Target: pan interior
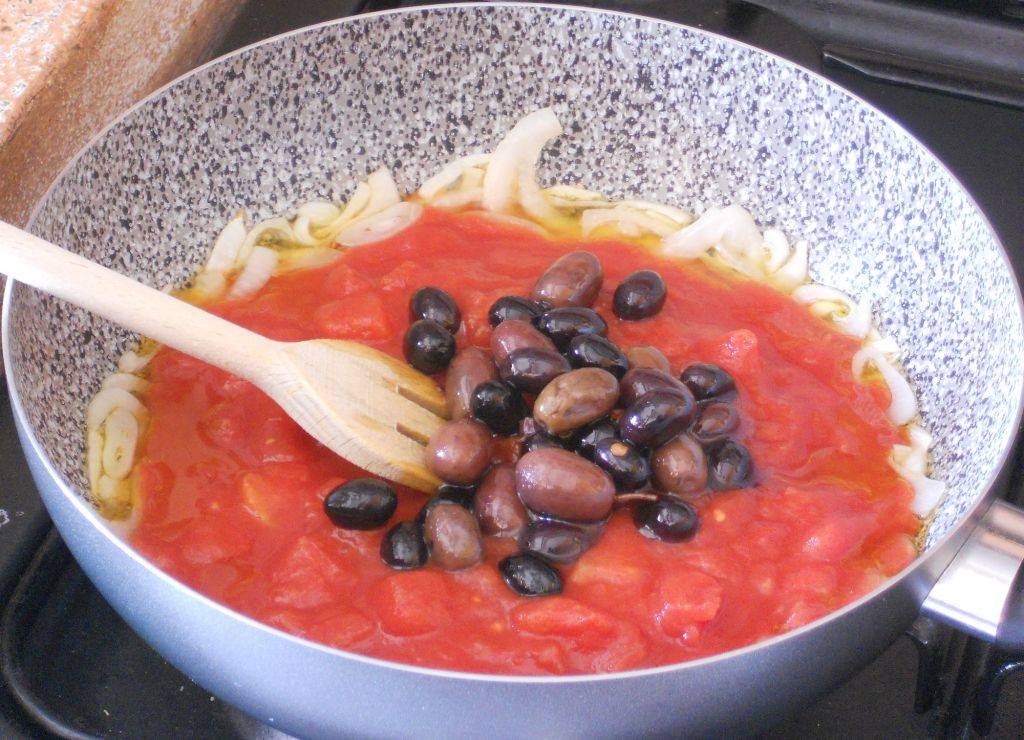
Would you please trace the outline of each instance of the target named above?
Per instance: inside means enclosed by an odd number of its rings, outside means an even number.
[[[313,197],[344,198],[369,170],[386,164],[406,192],[458,154],[489,150],[522,113],[552,104],[567,132],[546,154],[540,177],[546,183],[579,183],[616,197],[633,196],[699,210],[739,202],[767,224],[810,240],[813,279],[871,300],[882,328],[905,349],[905,367],[916,388],[926,427],[935,435],[935,476],[948,482],[949,494],[930,526],[929,544],[949,530],[981,494],[1014,431],[1022,380],[1022,326],[1014,278],[984,217],[960,186],[928,152],[876,112],[818,78],[766,54],[700,32],[644,19],[575,9],[514,6],[457,6],[356,18],[273,40],[198,70],[130,112],[88,148],[57,182],[37,211],[33,232],[157,287],[181,284],[199,267],[220,228],[239,207],[258,219],[284,212]],[[82,496],[87,489],[83,469],[84,406],[133,336],[64,303],[18,285],[7,316],[12,380],[37,438],[61,475]]]

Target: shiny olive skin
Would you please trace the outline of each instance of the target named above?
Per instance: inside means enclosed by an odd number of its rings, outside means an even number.
[[[475,505],[476,516],[481,530],[484,534],[502,537],[517,537],[527,524],[529,517],[527,512],[516,492],[515,466],[511,464],[501,464],[493,467],[482,480],[477,490]]]
[[[471,485],[464,485],[442,484],[434,495],[421,508],[415,521],[422,526],[431,509],[442,503],[455,503],[470,511],[474,511],[476,487]]]
[[[658,370],[667,374],[671,372],[671,368],[670,363],[666,356],[656,347],[648,345],[642,345],[631,348],[625,352],[631,369],[648,368]]]
[[[398,570],[410,570],[422,567],[426,564],[429,557],[429,551],[423,539],[421,526],[414,522],[407,521],[398,523],[389,530],[382,541],[380,551],[381,558],[388,567]]]
[[[403,347],[405,359],[416,369],[427,374],[433,374],[445,369],[455,356],[456,345],[453,336],[438,322],[428,319],[421,319],[412,324],[405,334]]]
[[[551,433],[561,435],[603,417],[613,409],[619,396],[619,385],[613,374],[599,368],[580,368],[558,376],[545,386],[535,400],[533,411],[534,418]]]
[[[538,514],[574,521],[591,522],[604,519],[611,510],[615,493],[614,482],[601,468],[577,455],[565,450],[546,448],[532,451],[520,458],[516,464],[516,489],[520,499],[528,509]]]
[[[432,509],[428,514],[423,525],[423,537],[430,551],[430,560],[445,570],[460,570],[476,564],[484,559],[484,551],[482,538],[475,516],[462,507],[453,503],[441,503]]]
[[[604,336],[607,332],[607,323],[597,312],[589,308],[581,307],[563,307],[549,310],[536,319],[536,327],[552,340],[559,351],[567,351],[573,338],[582,335],[597,335]]]
[[[749,487],[754,484],[754,468],[753,461],[748,449],[743,444],[727,439],[722,441],[708,445],[705,449],[708,467],[708,487],[714,490],[731,490]]]
[[[536,449],[553,448],[562,449],[566,448],[565,441],[558,437],[540,431],[523,438],[520,443],[519,454],[521,456]]]
[[[471,408],[473,417],[486,424],[494,433],[507,436],[518,432],[520,421],[526,411],[519,393],[506,382],[495,380],[478,385],[472,394]]]
[[[628,371],[620,381],[620,404],[626,407],[632,404],[643,395],[654,390],[675,390],[686,392],[687,388],[683,383],[670,375],[657,369],[647,368],[636,368]]]
[[[489,322],[493,328],[507,320],[519,320],[531,322],[551,306],[547,304],[543,305],[531,300],[518,296],[504,296],[494,302],[487,313]]]
[[[502,379],[522,392],[531,393],[538,393],[550,382],[560,375],[569,371],[571,367],[566,359],[556,351],[532,348],[524,348],[513,351],[499,366],[499,373]]]
[[[628,492],[637,490],[645,486],[650,478],[650,466],[646,455],[629,443],[613,438],[606,438],[597,443],[594,450],[593,461],[610,475],[618,492]]]
[[[693,493],[704,489],[707,485],[708,467],[703,448],[687,434],[680,434],[659,447],[652,454],[650,462],[652,483],[659,489],[673,494]]]
[[[629,369],[629,361],[624,353],[611,341],[600,335],[587,334],[574,337],[570,342],[566,354],[571,364],[576,368],[593,367],[602,369],[621,379]]]
[[[656,448],[685,430],[693,417],[696,407],[692,394],[688,391],[662,389],[650,391],[637,399],[628,407],[619,421],[619,434],[620,438],[638,447]]]
[[[646,537],[667,542],[681,542],[692,538],[699,529],[699,519],[696,510],[687,502],[666,498],[644,503],[635,508],[633,514],[634,522],[640,533]]]
[[[422,319],[427,319],[435,321],[445,328],[448,332],[454,334],[458,329],[461,323],[461,313],[454,299],[446,292],[441,289],[429,286],[418,289],[410,299],[409,305],[410,321],[416,321]]]
[[[592,460],[596,446],[601,440],[618,437],[618,425],[610,419],[606,418],[591,423],[577,431],[572,440],[572,447],[577,453],[585,458]]]
[[[680,379],[691,391],[698,401],[702,401],[723,396],[735,390],[735,382],[731,375],[721,367],[708,363],[701,363],[688,366],[681,372]]]
[[[526,348],[533,348],[551,351],[557,351],[551,339],[539,331],[531,324],[525,321],[511,319],[503,322],[491,331],[490,346],[495,361],[499,366],[514,351]]]
[[[603,281],[603,268],[598,258],[590,252],[580,251],[564,255],[549,266],[536,283],[530,297],[536,301],[546,301],[554,307],[579,306],[589,307],[595,302]]]
[[[499,562],[498,569],[509,588],[518,595],[532,597],[555,595],[561,593],[563,589],[562,579],[557,569],[537,556],[529,553],[519,553],[505,558]]]
[[[536,519],[528,524],[519,536],[520,549],[534,554],[552,563],[570,564],[576,561],[594,543],[594,537],[583,529],[566,522],[559,522],[542,519]]]
[[[472,415],[471,402],[473,392],[479,384],[498,379],[498,370],[489,352],[477,347],[467,347],[457,352],[448,369],[445,384],[445,393],[450,418],[455,419],[465,418]]]
[[[650,270],[640,270],[629,275],[618,285],[614,293],[612,306],[614,314],[624,320],[639,320],[648,318],[658,313],[664,305],[667,293],[664,281],[658,273]]]
[[[426,465],[433,473],[446,482],[460,484],[474,483],[485,471],[490,461],[492,444],[492,436],[488,427],[472,418],[446,422],[431,437],[426,449]]]
[[[739,416],[733,404],[718,402],[706,402],[699,410],[699,414],[692,424],[689,433],[700,442],[705,444],[722,440],[737,428],[739,424]]]
[[[398,502],[397,496],[393,488],[382,480],[371,478],[359,478],[347,482],[332,490],[324,499],[324,509],[329,519],[337,526],[347,529],[368,530],[383,527],[394,513]]]

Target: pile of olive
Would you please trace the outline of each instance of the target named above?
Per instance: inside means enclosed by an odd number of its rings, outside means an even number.
[[[506,296],[496,300],[487,314],[492,327],[489,351],[471,346],[456,352],[454,337],[462,317],[453,298],[437,288],[420,288],[409,303],[412,322],[405,339],[405,355],[414,367],[430,374],[447,368],[445,388],[451,419],[434,434],[426,449],[427,466],[445,482],[414,521],[395,524],[382,540],[381,557],[395,569],[419,568],[429,560],[449,571],[468,567],[484,560],[484,536],[515,538],[520,552],[502,560],[498,567],[509,588],[527,597],[559,593],[563,584],[556,566],[573,563],[598,539],[615,506],[633,505],[633,520],[642,535],[668,542],[687,541],[699,528],[698,512],[685,497],[701,492],[752,486],[754,475],[749,451],[731,437],[739,425],[733,377],[711,363],[689,365],[678,378],[671,375],[668,358],[654,346],[638,346],[624,352],[607,338],[608,322],[592,308],[604,281],[601,262],[590,252],[573,252],[554,262],[537,282],[530,297]],[[340,486],[324,501],[328,513],[337,525],[365,529],[383,526],[394,512],[394,492],[382,482],[363,479]],[[644,269],[625,278],[614,291],[613,310],[618,320],[633,321],[653,317],[666,302],[666,287],[658,273]],[[495,436],[518,438],[515,462],[495,462]]]

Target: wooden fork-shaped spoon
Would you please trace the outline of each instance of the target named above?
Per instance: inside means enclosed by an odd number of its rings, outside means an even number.
[[[337,454],[373,474],[424,491],[433,491],[441,481],[425,467],[424,444],[445,419],[445,397],[432,380],[404,363],[357,342],[325,339],[297,342],[281,342],[265,338],[167,294],[141,284],[6,223],[0,222],[0,272],[93,312],[123,326],[242,377],[260,388],[306,431]]]

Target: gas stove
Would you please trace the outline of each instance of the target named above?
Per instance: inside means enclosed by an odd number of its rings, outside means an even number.
[[[827,76],[888,112],[934,151],[968,187],[1003,238],[1018,276],[1024,275],[1024,9],[1024,0],[756,0],[732,3],[724,0],[592,0],[588,5],[643,14],[700,27],[771,51]],[[0,396],[0,596],[0,630],[0,737],[183,737],[260,738],[280,735],[203,690],[163,660],[126,626],[77,568],[46,516],[19,450],[5,390]],[[1024,655],[1010,655],[922,618],[890,649],[841,687],[776,727],[764,727],[764,738],[849,737],[1021,737],[1024,732]],[[423,4],[388,0],[252,0],[241,13],[217,54],[308,24],[353,14]],[[1024,499],[1024,462],[1019,448],[1011,493]]]

